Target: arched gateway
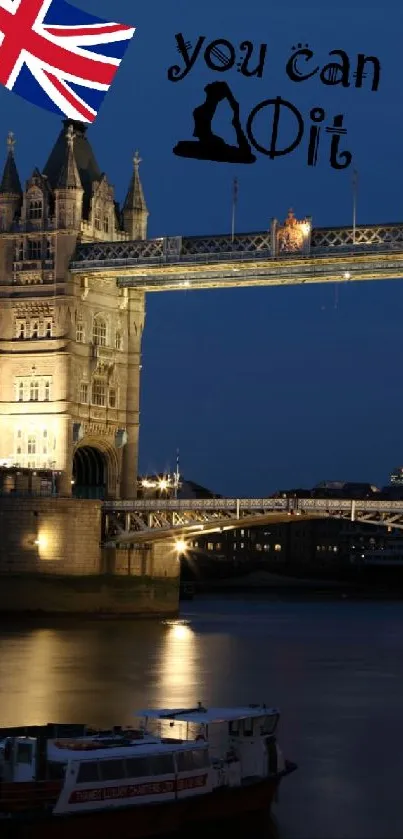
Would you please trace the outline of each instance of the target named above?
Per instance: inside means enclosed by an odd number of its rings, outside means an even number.
[[[109,498],[116,498],[119,493],[119,454],[112,445],[89,438],[77,446],[74,451],[73,458],[72,483],[72,493],[75,498],[97,499],[102,500]]]

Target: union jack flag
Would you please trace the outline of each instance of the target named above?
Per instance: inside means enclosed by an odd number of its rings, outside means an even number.
[[[70,118],[89,123],[93,122],[135,31],[133,27],[117,23],[108,23],[76,8],[61,0],[0,0],[0,83],[32,103]]]

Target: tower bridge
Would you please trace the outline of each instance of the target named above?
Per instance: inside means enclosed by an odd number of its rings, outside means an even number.
[[[355,500],[328,498],[292,498],[240,499],[220,498],[200,500],[195,499],[187,500],[176,499],[107,501],[103,505],[104,518],[103,539],[105,546],[126,547],[195,536],[241,528],[259,527],[265,524],[291,523],[295,521],[324,518],[346,519],[352,521],[403,530],[403,501],[376,500],[370,499]]]
[[[84,284],[94,275],[115,280],[121,289],[135,289],[146,292],[263,286],[291,285],[309,283],[329,283],[382,279],[394,279],[403,277],[403,223],[378,224],[355,227],[313,228],[310,219],[297,220],[291,210],[283,226],[273,219],[269,231],[217,236],[169,237],[133,242],[79,244],[70,265],[71,273],[81,277]]]

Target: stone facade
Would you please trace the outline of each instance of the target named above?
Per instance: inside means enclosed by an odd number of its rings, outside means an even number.
[[[124,616],[174,616],[178,614],[180,564],[177,557],[164,545],[158,544],[140,549],[120,550],[101,549],[101,503],[97,501],[57,498],[9,497],[0,498],[0,614],[46,614]]]
[[[13,135],[8,137],[8,153],[0,189],[0,391],[0,465],[32,469],[45,469],[59,474],[58,491],[64,497],[70,496],[75,485],[90,483],[97,471],[103,473],[98,482],[104,495],[110,498],[135,497],[138,453],[140,352],[145,313],[144,293],[119,289],[114,281],[95,274],[88,281],[73,277],[67,268],[78,241],[122,241],[146,237],[148,213],[139,177],[139,157],[134,158],[134,170],[122,210],[116,205],[113,188],[99,168],[82,124],[66,120],[43,171],[36,168],[22,190],[15,160]]]

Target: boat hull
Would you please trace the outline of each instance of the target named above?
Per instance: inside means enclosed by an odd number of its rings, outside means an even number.
[[[108,809],[68,815],[58,815],[38,813],[33,814],[21,813],[9,819],[0,819],[0,831],[2,839],[56,839],[88,839],[95,836],[99,839],[110,839],[113,833],[121,839],[145,839],[178,833],[185,828],[214,823],[222,819],[231,819],[254,813],[269,812],[282,778],[296,768],[294,764],[288,763],[285,771],[278,775],[238,787],[222,787],[208,794],[190,797],[172,802]]]

